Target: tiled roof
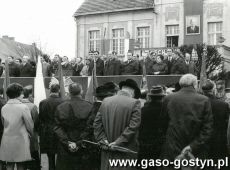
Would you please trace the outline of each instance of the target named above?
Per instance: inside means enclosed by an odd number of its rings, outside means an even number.
[[[25,55],[32,57],[30,58],[35,58],[36,54],[40,53],[40,49],[39,51],[37,48],[35,52],[35,47],[33,45],[29,45],[14,41],[15,40],[12,40],[4,38],[0,38],[0,58],[4,61],[8,56],[12,56],[16,58],[21,58]]]
[[[155,0],[85,0],[85,1],[75,13],[74,16],[85,15],[90,14],[103,13],[119,11],[131,10],[138,9],[144,9],[153,8],[153,1]]]

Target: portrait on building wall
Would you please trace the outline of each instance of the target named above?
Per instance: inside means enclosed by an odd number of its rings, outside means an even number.
[[[194,15],[190,16],[186,16],[186,35],[189,35],[200,34],[200,15]]]

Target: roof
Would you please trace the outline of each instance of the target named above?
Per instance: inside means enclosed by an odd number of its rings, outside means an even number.
[[[34,59],[37,54],[40,53],[40,49],[39,51],[36,47],[36,51],[35,48],[33,45],[29,45],[14,41],[14,40],[6,38],[0,38],[0,58],[4,61],[8,56],[12,56],[16,58],[21,58],[25,55],[26,55]]]
[[[74,15],[75,17],[77,16],[93,14],[104,13],[114,12],[121,11],[135,10],[142,9],[148,9],[153,8],[154,0],[85,0],[85,1],[75,13]]]

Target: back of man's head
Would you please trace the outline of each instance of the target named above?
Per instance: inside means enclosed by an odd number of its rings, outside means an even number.
[[[59,93],[60,88],[59,84],[52,84],[50,87],[50,92],[53,93]]]
[[[32,88],[23,88],[23,92],[24,98],[29,98],[30,94],[31,96],[33,92]]]
[[[186,87],[193,86],[191,87],[197,88],[197,77],[192,74],[187,74],[183,75],[180,79],[179,84],[181,87],[181,88]]]
[[[82,93],[82,85],[78,83],[73,83],[69,85],[69,92],[71,96],[75,96],[83,94]]]

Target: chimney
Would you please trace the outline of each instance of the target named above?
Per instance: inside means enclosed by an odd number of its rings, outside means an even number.
[[[8,35],[4,35],[3,37],[2,35],[2,38],[8,40],[15,41],[15,37],[9,37]]]

